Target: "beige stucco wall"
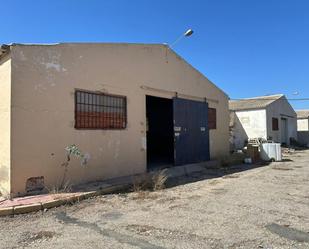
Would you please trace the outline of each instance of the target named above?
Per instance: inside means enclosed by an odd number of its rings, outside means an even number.
[[[281,124],[282,120],[281,119],[283,118],[287,120],[287,144],[289,144],[290,140],[290,138],[293,138],[297,140],[297,120],[296,113],[285,97],[281,97],[280,99],[275,101],[267,107],[266,112],[267,110],[267,138],[271,137],[275,142],[281,143],[283,142],[281,138],[281,130],[282,126]],[[277,131],[273,131],[272,128],[272,117],[277,118],[278,118],[279,122],[279,130]]]
[[[50,46],[29,46],[17,45],[12,48],[12,181],[12,192],[16,194],[25,190],[25,184],[28,177],[44,176],[46,185],[50,187],[60,180],[63,170],[60,165],[65,159],[64,148],[70,144],[77,144],[83,152],[91,154],[87,166],[82,167],[77,160],[73,160],[69,170],[70,183],[84,182],[133,174],[146,171],[146,151],[144,145],[146,129],[145,94],[170,98],[175,94],[143,89],[142,86],[173,91],[202,98],[206,97],[218,100],[218,103],[209,101],[209,106],[217,108],[217,130],[210,130],[210,150],[212,158],[227,154],[229,149],[228,140],[228,129],[229,117],[227,96],[188,64],[165,46],[159,45],[114,44],[61,44]],[[127,102],[128,124],[126,130],[74,130],[74,88],[106,92],[127,96]]]
[[[11,60],[8,54],[0,60],[0,192],[4,195],[10,194],[10,141],[11,111],[10,106],[11,108]]]

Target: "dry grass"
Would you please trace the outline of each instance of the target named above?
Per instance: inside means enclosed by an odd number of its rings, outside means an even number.
[[[160,197],[159,195],[154,193],[155,192],[145,191],[134,192],[135,195],[132,196],[132,200],[156,200]]]
[[[278,166],[275,166],[271,168],[275,170],[280,170],[284,171],[293,170],[293,168],[289,167]]]
[[[152,178],[153,185],[153,189],[154,191],[161,190],[165,188],[165,184],[168,178],[167,174],[167,170],[165,169],[160,171],[159,171],[154,174]]]
[[[132,191],[134,192],[138,192],[147,190],[151,189],[152,184],[152,180],[150,175],[146,173],[145,174],[137,175],[139,176],[134,176],[133,179]]]
[[[134,192],[138,192],[139,194],[138,199],[144,199],[148,197],[149,193],[149,191],[154,191],[161,190],[165,188],[165,184],[168,178],[166,169],[150,174],[148,173],[136,176],[133,178],[132,191]]]
[[[149,192],[147,191],[137,191],[139,192],[135,192],[137,193],[136,196],[135,195],[132,199],[134,200],[141,199],[145,200],[143,199],[148,199],[149,195]]]
[[[73,192],[72,191],[72,184],[68,181],[66,181],[63,185],[62,189],[59,184],[57,184],[51,187],[51,189],[50,189],[46,187],[46,188],[50,194],[67,193]]]

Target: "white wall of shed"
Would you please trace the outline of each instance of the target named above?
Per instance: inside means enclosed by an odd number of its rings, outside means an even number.
[[[302,119],[297,119],[297,130],[300,131],[309,131],[309,120],[308,118],[304,118]]]
[[[245,141],[251,138],[265,138],[265,140],[267,136],[266,123],[266,112],[263,108],[262,110],[255,110],[239,111],[235,112],[236,115],[234,120],[233,133],[233,138],[235,149],[240,149],[244,147]]]
[[[287,120],[287,136],[288,146],[290,143],[290,138],[293,138],[297,140],[297,121],[296,114],[294,110],[285,97],[283,97],[276,101],[275,101],[266,108],[267,114],[267,137],[272,140],[279,143],[282,143],[281,132],[281,124],[282,120],[281,119],[283,118]],[[272,118],[278,118],[279,124],[279,130],[277,131],[273,131],[272,126]]]

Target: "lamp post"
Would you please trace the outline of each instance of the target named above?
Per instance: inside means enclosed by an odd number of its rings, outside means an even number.
[[[177,44],[175,43],[178,43],[182,38],[191,36],[193,34],[193,30],[192,29],[188,29],[188,30],[175,40],[169,47],[171,48]]]

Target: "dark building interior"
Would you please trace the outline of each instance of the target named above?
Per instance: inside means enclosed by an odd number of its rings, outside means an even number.
[[[148,169],[157,168],[163,167],[174,163],[174,147],[173,124],[173,103],[172,99],[160,98],[161,97],[146,96],[146,106],[147,128],[147,165]]]

